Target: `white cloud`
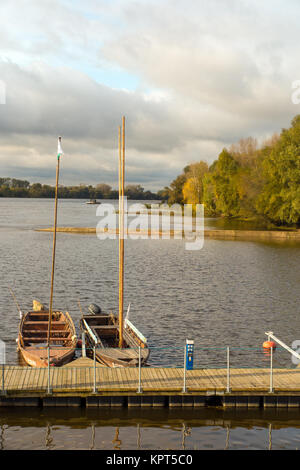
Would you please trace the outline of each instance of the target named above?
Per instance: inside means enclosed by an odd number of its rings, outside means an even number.
[[[7,105],[0,107],[0,160],[3,172],[12,176],[52,179],[52,151],[57,135],[62,134],[73,159],[65,159],[65,176],[68,183],[103,181],[114,182],[116,171],[117,128],[124,113],[127,118],[127,139],[128,177],[131,181],[144,182],[147,187],[155,189],[168,183],[190,161],[205,159],[210,162],[217,157],[223,146],[249,135],[259,138],[288,126],[291,118],[300,111],[291,101],[291,83],[298,78],[299,4],[292,0],[288,5],[282,0],[260,2],[256,0],[218,0],[191,2],[176,0],[115,0],[111,2],[91,0],[84,2],[65,0],[2,0],[0,7],[0,78],[7,84]],[[119,88],[96,83],[90,69],[118,74]],[[135,77],[139,85],[136,90],[126,90],[126,74]]]

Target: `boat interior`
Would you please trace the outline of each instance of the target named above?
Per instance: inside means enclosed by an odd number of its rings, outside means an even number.
[[[94,334],[97,337],[99,345],[103,348],[118,348],[119,344],[119,328],[117,318],[112,315],[102,314],[98,314],[96,315],[87,315],[83,317]],[[124,341],[124,348],[137,348],[138,344],[134,337],[133,338],[125,328],[123,333]]]
[[[41,311],[39,312],[33,311],[27,313],[23,321],[22,327],[21,329],[24,346],[45,346],[47,342],[49,315],[48,311]],[[50,341],[52,345],[67,347],[72,345],[72,332],[70,329],[69,323],[65,315],[61,312],[54,311],[52,315],[51,330]]]

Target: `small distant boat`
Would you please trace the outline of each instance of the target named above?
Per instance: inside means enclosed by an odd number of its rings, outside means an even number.
[[[18,350],[27,364],[34,367],[48,367],[48,350],[47,346],[49,317],[49,312],[42,309],[38,311],[35,310],[27,312],[22,316],[19,327],[18,341]],[[61,366],[69,362],[74,356],[77,343],[77,338],[74,324],[68,312],[53,311],[52,314],[50,342],[51,340],[50,355],[50,365],[55,366]]]
[[[101,202],[100,202],[95,199],[91,199],[91,200],[86,202],[86,204],[101,204]]]
[[[109,367],[137,367],[139,364],[139,348],[140,346],[141,362],[142,365],[146,363],[149,357],[150,351],[147,345],[147,340],[129,320],[125,320],[125,326],[123,330],[123,346],[119,349],[119,324],[118,319],[115,315],[111,314],[102,313],[100,307],[92,303],[89,307],[90,314],[83,315],[80,321],[80,330],[85,333],[85,343],[89,353],[93,354],[92,349],[96,346],[95,352],[97,361]]]

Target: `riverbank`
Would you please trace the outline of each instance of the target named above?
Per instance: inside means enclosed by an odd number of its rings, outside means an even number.
[[[300,230],[290,231],[280,231],[250,230],[215,230],[209,229],[204,231],[204,238],[211,239],[229,240],[250,241],[259,241],[300,242]],[[58,232],[85,234],[96,234],[96,228],[92,227],[61,227],[57,228]],[[156,235],[163,236],[164,232],[160,231],[150,232],[151,231],[127,231],[127,235]],[[118,234],[118,229],[114,230],[103,229],[98,233],[105,232],[113,234]],[[42,229],[35,229],[36,231],[53,232],[53,228],[44,228]],[[170,230],[170,237],[180,234],[180,231],[174,231]]]

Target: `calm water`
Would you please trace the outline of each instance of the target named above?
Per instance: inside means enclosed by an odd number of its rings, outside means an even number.
[[[300,430],[299,413],[283,411],[274,412],[258,411],[254,412],[239,410],[238,413],[216,409],[210,409],[199,411],[188,411],[154,410],[150,412],[145,410],[72,410],[45,410],[29,409],[21,410],[13,409],[0,416],[0,449],[100,449],[111,450],[156,449],[171,450],[228,449],[300,449]]]
[[[201,251],[186,251],[184,240],[127,240],[125,244],[126,256],[125,279],[125,305],[131,304],[130,318],[149,340],[152,365],[181,366],[183,355],[182,348],[186,338],[195,339],[196,367],[224,366],[226,362],[226,346],[231,346],[232,366],[266,366],[270,359],[262,353],[261,345],[265,338],[264,332],[271,330],[288,344],[300,337],[299,291],[300,271],[300,245],[208,240]],[[30,309],[33,297],[48,304],[49,298],[52,234],[33,231],[39,227],[47,227],[53,225],[53,200],[0,199],[0,252],[1,258],[0,337],[7,342],[8,362],[17,364],[16,343],[19,316],[8,287],[12,287],[23,310]],[[55,308],[68,310],[77,324],[80,314],[77,301],[85,308],[92,302],[99,304],[105,311],[118,311],[118,244],[116,240],[100,240],[94,235],[86,235],[58,233],[57,245],[55,296]],[[81,200],[62,200],[59,204],[59,226],[97,226],[96,207]],[[213,424],[209,426],[201,419],[195,435],[206,436],[212,446],[223,448],[220,443],[224,436],[224,426]],[[18,414],[19,426],[8,416],[4,420],[4,441],[13,447],[13,439],[24,426],[24,421]],[[252,447],[261,444],[260,432],[266,433],[266,422],[240,434],[236,442],[249,443],[247,435],[253,436]],[[167,422],[157,420],[157,425],[172,449],[174,443],[171,436],[180,441],[180,430],[172,431]],[[277,350],[274,359],[274,366],[294,367],[287,352]],[[158,434],[146,426],[145,433],[154,448],[162,441]],[[91,432],[89,417],[83,417],[84,423],[80,436],[85,436],[84,447]],[[277,431],[298,437],[299,433],[294,419],[292,428],[284,426]],[[59,424],[56,431],[54,416],[50,432],[64,433],[67,428],[70,434],[69,423]],[[94,425],[98,436],[105,432],[100,421]],[[28,428],[24,433],[24,448],[31,445],[25,438],[26,432],[33,434]],[[47,432],[47,426],[41,417],[41,425]],[[33,429],[38,425],[36,418],[32,423]],[[209,220],[209,227],[219,222]],[[36,435],[40,437],[40,430],[36,429]],[[289,444],[295,447],[292,439]]]

